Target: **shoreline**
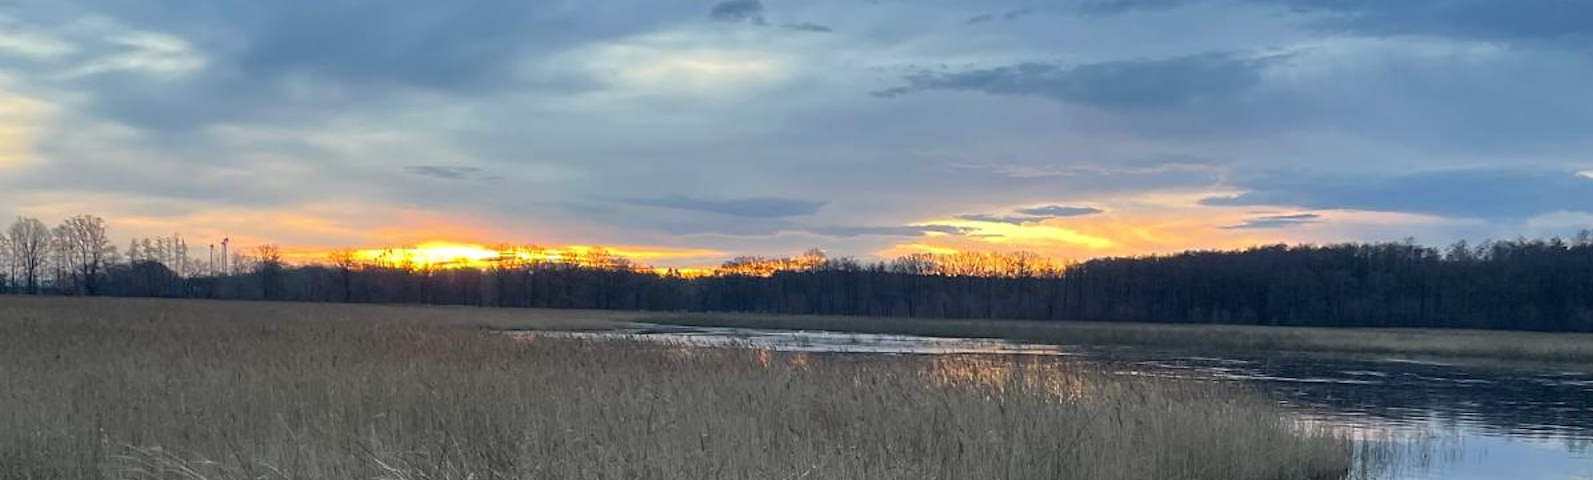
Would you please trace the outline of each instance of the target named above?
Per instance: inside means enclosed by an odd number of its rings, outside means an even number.
[[[700,327],[727,327],[881,334],[902,334],[932,337],[983,338],[1062,346],[1123,346],[1152,348],[1193,353],[1254,354],[1328,354],[1403,360],[1451,360],[1461,364],[1488,361],[1525,365],[1570,366],[1593,369],[1593,334],[1477,330],[1344,328],[1230,325],[1207,325],[1065,321],[922,319],[878,317],[845,317],[754,314],[664,314],[640,317],[639,322]]]

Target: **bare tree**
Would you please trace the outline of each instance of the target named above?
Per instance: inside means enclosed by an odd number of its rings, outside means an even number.
[[[8,229],[5,236],[12,261],[20,274],[26,291],[35,294],[39,293],[40,284],[39,279],[48,257],[51,244],[50,232],[43,222],[34,218],[19,217]]]
[[[17,281],[18,273],[17,263],[13,258],[10,245],[9,237],[0,233],[0,268],[4,269],[0,274],[0,291],[6,291],[12,288]]]
[[[196,273],[193,268],[195,261],[189,257],[188,245],[181,235],[175,233],[168,237],[157,237],[131,240],[125,256],[129,263],[146,262],[157,262],[168,268],[179,277],[186,278]]]
[[[340,249],[331,253],[329,257],[332,264],[337,270],[342,290],[343,302],[351,302],[352,298],[352,279],[353,271],[358,264],[354,250],[350,249]]]
[[[283,289],[283,280],[284,266],[279,248],[271,243],[256,247],[257,262],[254,271],[260,282],[262,297],[266,299],[278,299]]]
[[[64,262],[63,269],[69,273],[78,292],[84,294],[92,295],[97,293],[98,281],[103,269],[116,253],[109,241],[104,220],[93,215],[78,215],[68,219],[55,229],[56,242]]]

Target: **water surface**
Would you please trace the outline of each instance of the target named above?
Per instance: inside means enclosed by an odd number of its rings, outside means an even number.
[[[1593,373],[1556,369],[1488,366],[1472,363],[1280,353],[1216,356],[1123,347],[1054,346],[988,339],[709,327],[689,327],[645,324],[629,330],[574,332],[539,332],[532,334],[576,338],[622,338],[703,347],[753,347],[780,351],[878,354],[966,355],[971,354],[1037,355],[1075,358],[1100,363],[1116,374],[1241,383],[1259,388],[1305,420],[1347,430],[1367,442],[1387,442],[1400,452],[1391,468],[1376,478],[1390,480],[1593,479]]]

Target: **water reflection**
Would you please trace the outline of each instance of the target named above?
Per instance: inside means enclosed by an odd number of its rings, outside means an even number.
[[[1422,362],[1364,360],[1298,355],[1281,355],[1246,359],[1211,359],[1195,357],[1135,361],[1129,364],[1174,376],[1207,377],[1266,385],[1266,389],[1285,402],[1312,411],[1333,412],[1345,418],[1369,417],[1389,426],[1411,426],[1426,430],[1473,430],[1482,433],[1515,437],[1558,440],[1574,451],[1587,452],[1593,432],[1593,374],[1577,372],[1546,372]]]
[[[1374,359],[1295,354],[1279,354],[1217,357],[1130,348],[1063,347],[1009,342],[994,339],[938,338],[910,336],[647,325],[633,330],[593,332],[544,332],[535,334],[573,338],[626,338],[695,347],[749,347],[775,351],[949,355],[932,360],[931,375],[939,381],[962,384],[1005,385],[1013,375],[1028,375],[1047,383],[1061,398],[1085,394],[1085,386],[1055,356],[1100,363],[1116,374],[1242,383],[1260,389],[1298,413],[1303,423],[1329,426],[1352,433],[1364,447],[1357,450],[1358,462],[1376,466],[1374,479],[1403,479],[1593,478],[1593,372],[1536,370],[1396,359]],[[1015,362],[979,358],[985,355],[1032,355],[1035,361]]]
[[[1004,393],[1009,389],[1016,388],[1040,393],[1046,397],[1058,401],[1073,401],[1085,398],[1090,384],[1086,371],[1076,364],[1051,361],[1029,361],[985,355],[938,355],[927,363],[926,376],[935,383],[981,391]]]
[[[643,324],[640,328],[598,331],[536,332],[527,335],[582,339],[630,338],[635,340],[703,347],[742,347],[794,352],[911,354],[1013,354],[1058,356],[1079,354],[1054,345],[1024,344],[995,339],[941,338],[901,335],[845,333],[837,332],[773,330],[720,327],[687,327],[664,325]]]

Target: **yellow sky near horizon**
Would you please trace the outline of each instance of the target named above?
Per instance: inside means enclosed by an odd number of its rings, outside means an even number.
[[[286,260],[297,263],[322,263],[338,250],[424,249],[427,244],[492,252],[507,246],[537,246],[564,252],[600,248],[643,265],[685,268],[712,267],[738,255],[793,256],[808,248],[825,248],[821,237],[812,244],[774,252],[752,240],[740,249],[692,244],[698,237],[676,236],[667,245],[642,242],[596,242],[528,235],[509,228],[483,227],[487,223],[443,212],[385,206],[321,203],[289,209],[229,207],[197,210],[178,215],[119,215],[106,217],[116,238],[159,236],[180,232],[189,241],[191,251],[201,255],[206,245],[228,236],[235,253],[246,254],[260,244],[277,244]],[[912,253],[1001,252],[1028,252],[1059,261],[1077,261],[1100,257],[1172,253],[1192,249],[1233,249],[1273,243],[1309,243],[1318,224],[1306,224],[1287,229],[1231,228],[1259,215],[1299,214],[1294,211],[1259,211],[1249,208],[1204,206],[1192,203],[1190,196],[1093,201],[1102,207],[1103,213],[1020,222],[984,221],[961,218],[933,218],[911,223],[918,226],[955,227],[959,233],[927,232],[921,235],[882,239],[886,247],[863,251],[862,261],[887,260]],[[1313,211],[1317,219],[1342,224],[1415,225],[1440,221],[1431,217],[1359,211]],[[94,198],[81,203],[61,202],[68,209],[93,205]],[[47,218],[65,215],[65,211],[43,215]],[[851,256],[849,252],[830,252],[834,255]]]

